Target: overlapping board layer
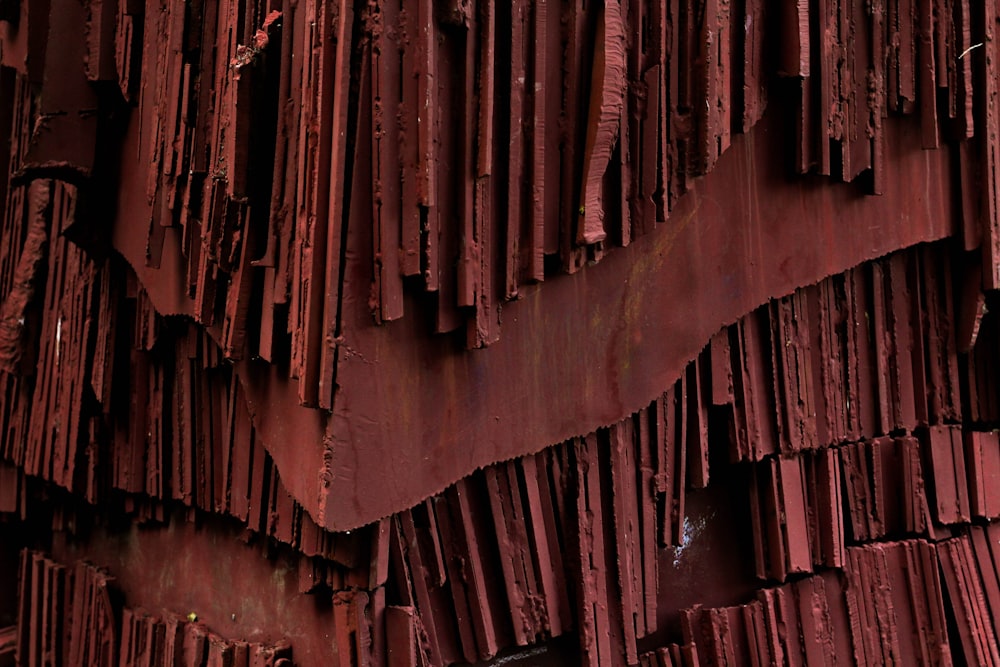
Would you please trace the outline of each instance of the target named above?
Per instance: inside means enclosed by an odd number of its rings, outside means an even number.
[[[191,438],[191,449],[165,454],[153,438],[136,451],[128,439],[113,440],[108,448],[87,445],[96,466],[70,476],[95,480],[92,499],[157,531],[205,511],[231,514],[257,535],[291,546],[298,555],[299,590],[333,601],[326,622],[340,634],[330,648],[341,664],[445,664],[489,658],[508,646],[528,646],[557,636],[573,636],[585,664],[692,664],[695,659],[739,664],[786,659],[792,664],[813,664],[827,654],[863,665],[892,660],[933,665],[954,655],[976,664],[996,659],[1000,585],[994,520],[1000,519],[1000,441],[991,429],[1000,408],[994,387],[1000,331],[995,316],[975,307],[983,294],[954,289],[968,255],[950,241],[896,253],[770,302],[719,332],[675,384],[645,409],[605,429],[531,455],[485,468],[417,506],[350,534],[324,532],[290,499],[265,454],[255,447],[248,415],[219,405],[219,437]],[[673,596],[684,548],[695,554],[721,546],[716,537],[691,531],[687,498],[719,477],[732,488],[734,531],[751,527],[731,562],[752,562],[761,587],[750,602],[728,607],[680,609]],[[129,332],[156,331],[159,350],[188,350],[191,325],[144,317],[138,306],[117,320]],[[132,395],[187,355],[145,349],[142,337],[127,339],[131,364],[146,367],[121,394]],[[3,511],[30,518],[40,486],[19,467],[3,465]],[[155,435],[158,415],[177,414],[185,393],[173,389],[142,401],[146,409],[131,414],[138,428]],[[101,513],[67,507],[53,514],[53,530],[87,533],[81,525],[102,524]],[[192,382],[218,381],[238,395],[223,366],[190,368]],[[185,460],[196,461],[191,479],[171,476]],[[971,302],[969,323],[962,337],[962,302]],[[39,623],[22,608],[21,628]],[[116,471],[111,477],[93,476],[100,469]],[[170,508],[197,507],[186,516]]]
[[[418,501],[484,465],[526,453],[617,420],[663,390],[711,333],[771,297],[895,249],[942,237],[960,225],[966,248],[984,251],[983,285],[995,284],[995,2],[799,2],[768,9],[760,2],[475,3],[218,0],[174,2],[42,0],[6,3],[2,24],[2,158],[11,166],[3,185],[5,254],[0,356],[9,370],[33,368],[26,347],[80,323],[68,290],[96,299],[104,257],[118,252],[132,266],[145,308],[193,320],[239,377],[255,405],[281,405],[286,418],[252,409],[257,427],[297,501],[325,528],[353,528]],[[631,366],[636,327],[649,310],[665,325],[678,325],[669,301],[687,294],[699,304],[661,357],[640,346]],[[606,313],[619,302],[622,269],[580,271],[644,237],[628,263],[650,268],[629,277],[629,288],[649,291],[621,316]],[[48,276],[56,234],[82,247],[81,272]],[[532,408],[522,389],[553,395],[565,417]],[[351,479],[392,489],[381,504],[352,489]],[[395,451],[415,475],[374,472]],[[579,363],[567,353],[532,362],[536,351],[579,344]],[[742,139],[763,118],[769,95],[779,102],[764,130]],[[57,298],[65,312],[32,329],[34,313],[51,311]],[[476,448],[462,447],[464,426],[482,435]],[[428,452],[447,450],[447,465],[427,466]],[[60,402],[69,429],[78,427],[76,408]],[[601,408],[595,386],[606,389],[617,409]],[[817,235],[792,217],[816,213]],[[883,203],[857,197],[860,192],[884,193]],[[584,310],[593,311],[590,323],[570,319]],[[306,444],[284,444],[290,429]],[[835,243],[839,221],[850,227]],[[789,167],[808,176],[790,181]]]
[[[8,161],[0,249],[0,511],[9,524],[44,526],[29,542],[52,551],[109,539],[85,530],[123,516],[155,533],[217,513],[247,527],[246,537],[295,553],[299,594],[311,593],[332,635],[328,655],[295,654],[345,665],[434,665],[481,659],[564,635],[580,648],[574,659],[592,665],[851,661],[870,663],[996,662],[1000,591],[992,521],[1000,517],[996,322],[984,295],[998,283],[996,3],[960,0],[760,2],[463,3],[23,0],[0,3],[0,158]],[[672,597],[677,565],[692,543],[688,491],[708,487],[721,469],[740,497],[732,530],[749,525],[743,557],[755,565],[757,595],[683,610]],[[0,630],[0,656],[43,665],[54,650],[83,665],[74,623],[101,622],[68,587],[107,578],[101,570],[24,551],[16,630]],[[228,665],[243,648],[164,612],[142,612],[111,596],[104,659],[160,664],[143,636],[195,637],[179,659]],[[613,406],[594,417],[547,408],[561,398],[516,382],[525,375],[550,376],[567,395]],[[594,329],[616,331],[605,349],[575,330],[542,336],[526,322],[586,312]],[[496,448],[477,442],[496,409],[534,409],[493,428],[512,441]],[[613,367],[615,383],[561,382],[567,368]],[[673,278],[670,290],[696,303],[610,287]],[[657,331],[662,358],[640,340],[647,321],[676,323]],[[534,297],[557,289],[574,298],[548,313]],[[389,377],[401,380],[390,400],[361,381]],[[957,238],[864,262],[891,249],[948,235]],[[538,434],[583,432],[602,427],[558,445]],[[728,267],[727,244],[754,246]],[[479,377],[510,359],[510,374]],[[655,399],[643,387],[668,374]],[[837,258],[799,268],[817,254]]]

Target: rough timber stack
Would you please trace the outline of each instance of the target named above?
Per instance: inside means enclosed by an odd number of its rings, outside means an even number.
[[[0,664],[229,667],[428,666],[482,661],[523,665],[1000,664],[1000,198],[999,0],[505,0],[0,0],[0,159],[9,163],[0,198]]]

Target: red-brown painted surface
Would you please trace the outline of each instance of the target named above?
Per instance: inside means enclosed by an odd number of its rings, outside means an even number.
[[[293,0],[0,0],[0,156],[10,167],[0,186],[0,516],[3,520],[0,659],[24,664],[435,665],[482,661],[594,665],[761,664],[1000,662],[1000,557],[994,558],[1000,465],[997,321],[990,308],[1000,277],[997,200],[996,0],[815,0],[775,5],[752,0],[611,0],[601,3]]]

